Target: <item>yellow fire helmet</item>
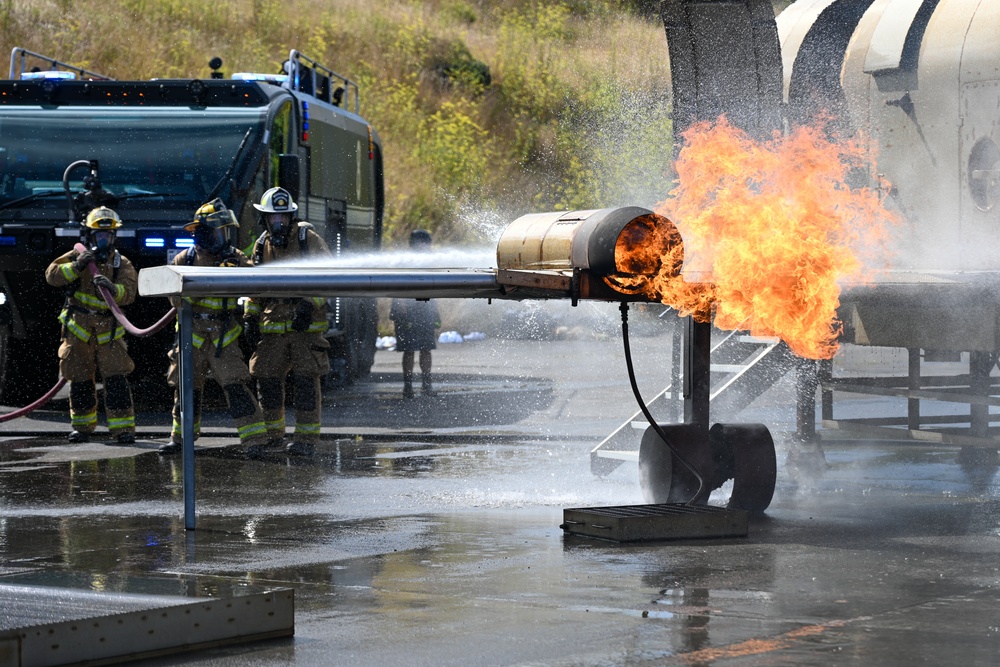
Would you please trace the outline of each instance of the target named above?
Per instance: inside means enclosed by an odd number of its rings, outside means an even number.
[[[192,231],[199,225],[205,225],[214,229],[221,229],[227,227],[239,227],[239,224],[233,212],[225,206],[224,202],[221,199],[217,198],[203,205],[196,212],[193,221],[185,226],[185,230]]]
[[[90,211],[87,216],[84,224],[87,228],[95,230],[116,230],[122,226],[122,222],[118,214],[113,210],[105,206],[101,206]]]

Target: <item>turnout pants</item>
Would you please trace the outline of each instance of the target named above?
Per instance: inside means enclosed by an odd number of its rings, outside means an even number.
[[[264,445],[269,439],[260,405],[249,388],[250,375],[238,344],[231,343],[218,351],[209,338],[200,348],[194,348],[192,356],[193,364],[192,375],[194,395],[194,430],[196,439],[200,432],[202,407],[201,403],[206,376],[210,372],[224,390],[230,414],[238,433],[242,446]],[[176,346],[169,354],[171,363],[168,372],[168,382],[174,389],[173,421],[171,441],[178,444],[182,444],[182,434],[180,409],[179,364],[179,351]]]
[[[135,432],[134,406],[127,375],[134,370],[134,364],[128,354],[125,342],[120,339],[103,344],[97,343],[97,337],[93,336],[90,341],[84,341],[74,336],[68,336],[63,339],[58,352],[61,374],[70,384],[70,412],[73,429],[82,433],[94,433],[97,427],[96,377],[99,373],[104,384],[105,404],[109,430],[113,436]]]
[[[330,369],[328,353],[329,343],[320,333],[289,332],[280,334],[265,334],[250,361],[250,373],[257,380],[260,399],[269,438],[279,438],[285,435],[285,378],[292,373],[293,404],[295,411],[295,425],[294,438],[296,442],[315,444],[319,441],[322,409],[321,394],[321,379]]]

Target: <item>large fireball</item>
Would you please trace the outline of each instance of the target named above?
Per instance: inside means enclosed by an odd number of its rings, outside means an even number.
[[[782,338],[797,355],[808,358],[830,358],[837,352],[840,324],[836,318],[841,282],[865,282],[874,264],[885,260],[889,229],[898,218],[884,207],[878,192],[867,187],[851,187],[871,162],[862,140],[833,141],[822,128],[800,127],[787,136],[777,134],[769,141],[757,142],[724,120],[696,125],[683,134],[685,145],[676,164],[678,187],[656,211],[674,222],[683,240],[684,272],[664,270],[646,285],[647,292],[667,304],[704,321],[713,315],[717,328],[748,330],[752,335]],[[673,262],[664,256],[663,266],[673,267]]]

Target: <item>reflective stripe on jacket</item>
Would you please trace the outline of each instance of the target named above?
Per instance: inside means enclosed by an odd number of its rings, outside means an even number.
[[[87,343],[96,336],[98,344],[105,344],[124,337],[125,331],[113,316],[100,290],[93,282],[94,277],[89,268],[80,273],[72,265],[79,255],[76,250],[72,250],[55,259],[45,270],[46,282],[54,287],[73,288],[67,291],[66,305],[58,317],[66,332]],[[116,250],[107,262],[97,264],[98,272],[115,282],[114,297],[116,304],[124,306],[133,302],[137,293],[137,273],[131,262]]]

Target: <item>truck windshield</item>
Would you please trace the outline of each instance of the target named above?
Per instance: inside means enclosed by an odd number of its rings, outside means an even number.
[[[67,166],[77,160],[99,160],[102,186],[117,196],[127,195],[119,207],[132,210],[197,209],[237,159],[247,160],[253,143],[261,141],[267,109],[112,108],[64,107],[57,109],[0,109],[0,205],[28,196],[27,208],[66,209],[66,198],[46,193],[63,193],[62,178]],[[80,191],[86,168],[70,173],[70,188]],[[241,153],[240,146],[245,136],[248,140]]]

